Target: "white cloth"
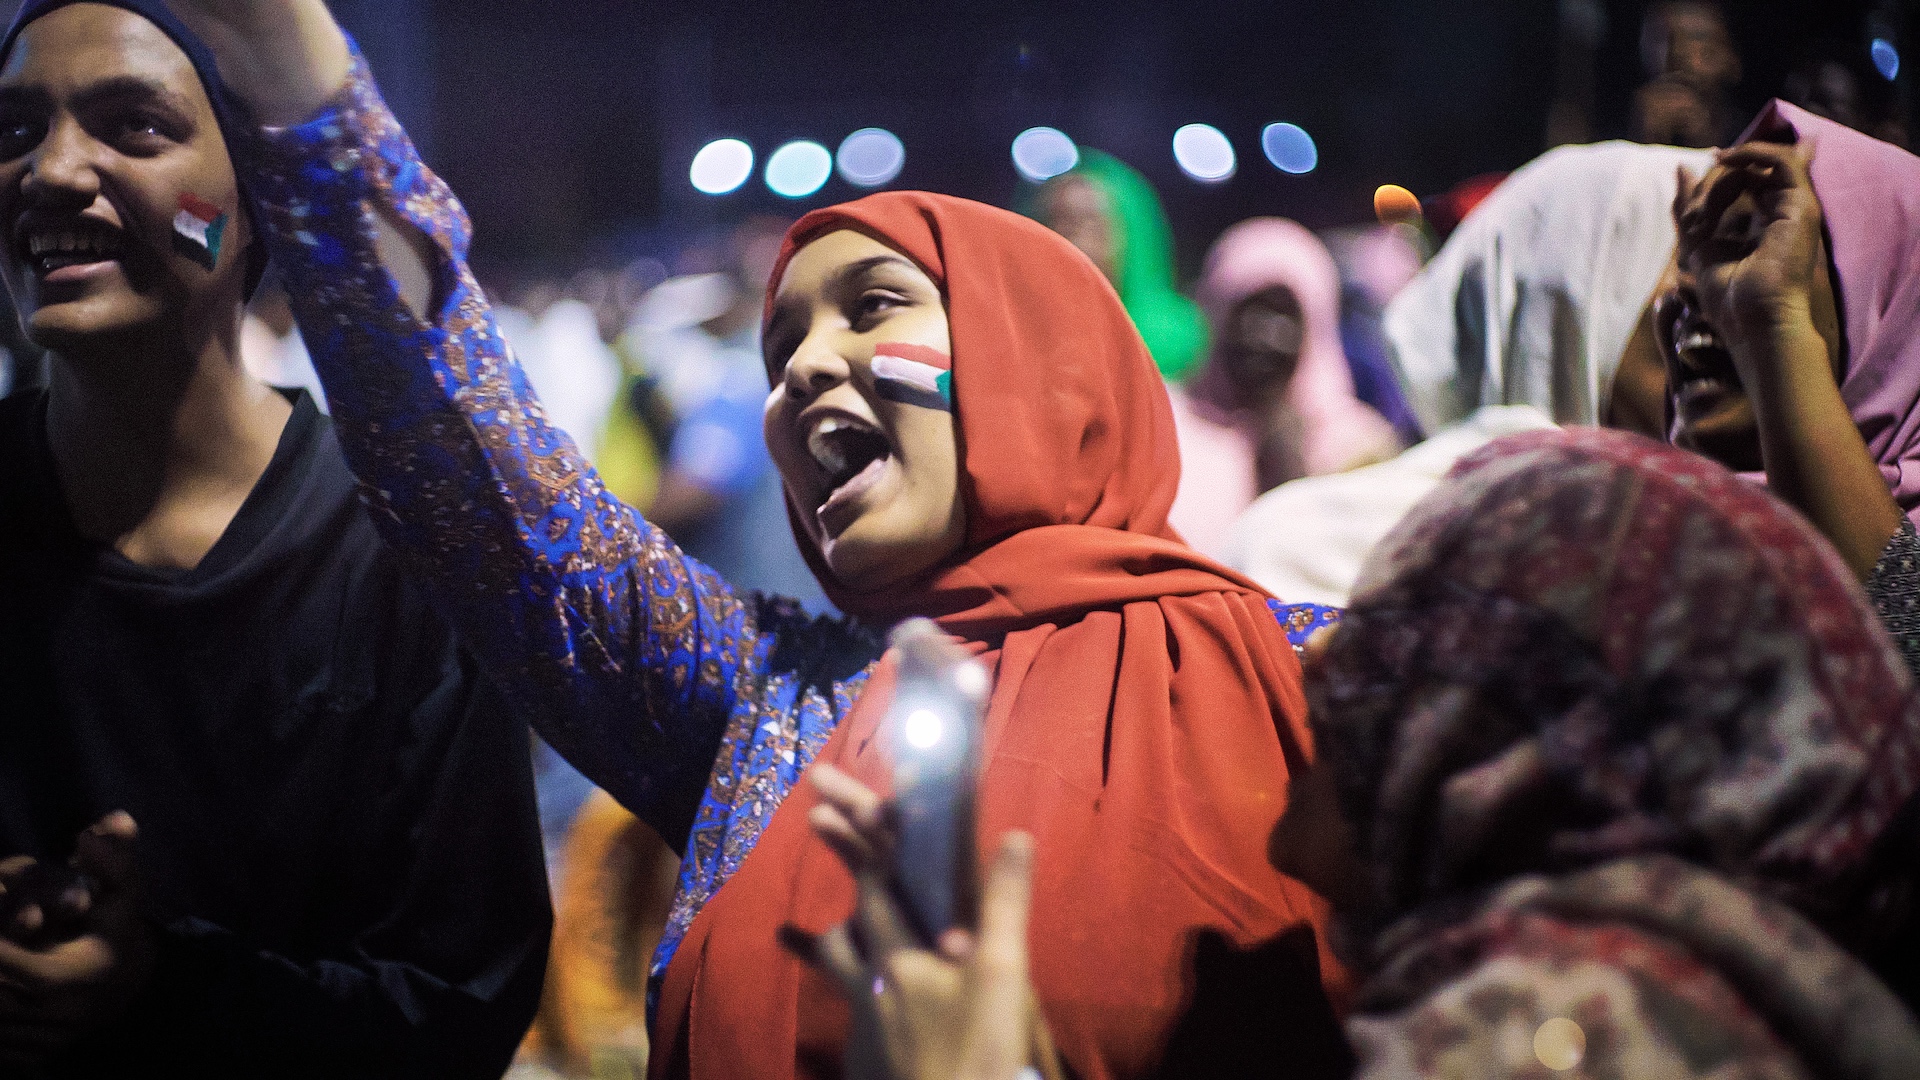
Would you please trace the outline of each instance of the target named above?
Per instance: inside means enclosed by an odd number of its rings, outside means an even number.
[[[1167,521],[1196,550],[1219,559],[1232,525],[1253,501],[1259,490],[1255,466],[1255,449],[1251,436],[1200,407],[1182,387],[1168,384],[1181,460],[1181,481]]]
[[[1388,306],[1384,322],[1398,374],[1411,406],[1427,432],[1449,427],[1483,405],[1533,405],[1560,424],[1598,424],[1623,351],[1671,258],[1677,238],[1671,215],[1679,164],[1700,176],[1711,164],[1711,152],[1617,142],[1555,148],[1512,174],[1465,219],[1435,257]]]
[[[1347,472],[1299,479],[1282,485],[1257,499],[1231,528],[1223,560],[1286,602],[1346,606],[1365,557],[1411,508],[1433,489],[1460,458],[1500,436],[1556,426],[1541,412],[1529,406],[1489,406],[1388,461]]]
[[[583,302],[569,299],[554,303],[538,319],[502,318],[498,324],[549,420],[571,436],[578,450],[593,461],[613,402],[620,388],[621,372],[617,357],[601,338],[596,312]]]
[[[249,311],[242,322],[241,353],[243,365],[252,375],[271,386],[307,390],[322,413],[328,412],[326,396],[298,326],[291,327],[285,337],[281,336],[262,318]]]

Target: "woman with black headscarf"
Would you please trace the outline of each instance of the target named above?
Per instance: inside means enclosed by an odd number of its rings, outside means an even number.
[[[56,1076],[497,1077],[510,1059],[539,993],[549,925],[524,730],[493,703],[475,666],[375,534],[327,421],[304,393],[281,395],[246,374],[237,349],[243,305],[265,262],[249,195],[263,172],[246,164],[257,123],[301,119],[322,103],[248,95],[253,120],[223,82],[206,42],[160,2],[28,2],[0,48],[0,217],[11,231],[1,265],[25,330],[52,353],[50,386],[0,404],[0,918],[0,1073]],[[211,31],[229,73],[308,71],[292,53],[332,59],[330,91],[348,77],[352,52],[321,3],[208,3],[177,8]],[[247,34],[208,12],[272,14],[267,33]]]

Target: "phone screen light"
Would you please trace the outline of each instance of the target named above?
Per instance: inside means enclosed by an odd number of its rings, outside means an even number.
[[[931,710],[921,709],[914,711],[907,716],[903,726],[903,734],[906,741],[916,749],[927,750],[940,742],[943,732],[942,720]]]

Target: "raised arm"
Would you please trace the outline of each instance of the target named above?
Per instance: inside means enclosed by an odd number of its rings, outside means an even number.
[[[265,131],[234,149],[237,167],[328,394],[344,449],[386,538],[429,584],[503,692],[581,770],[670,839],[684,836],[708,777],[741,672],[772,646],[760,632],[762,606],[740,597],[609,493],[564,433],[549,423],[506,346],[466,263],[470,223],[451,191],[422,163],[355,53],[319,0],[179,0],[174,6],[213,46],[229,84],[262,120],[299,123]]]

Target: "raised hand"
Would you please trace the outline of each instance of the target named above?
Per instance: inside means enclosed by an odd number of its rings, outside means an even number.
[[[1822,211],[1809,174],[1810,154],[1806,147],[1751,141],[1720,153],[1717,164],[1696,184],[1683,171],[1675,205],[1679,268],[1689,276],[1701,313],[1733,353],[1744,382],[1754,387],[1763,373],[1745,370],[1768,343],[1784,334],[1812,328],[1814,294],[1823,268]]]
[[[312,115],[344,85],[352,64],[345,37],[322,0],[169,0],[169,9],[213,51],[223,80],[246,105],[256,121],[269,127],[297,124]]]
[[[140,906],[135,854],[138,829],[130,815],[115,811],[87,829],[79,836],[72,866],[92,884],[81,931],[75,935],[38,948],[0,938],[0,1066],[20,1068],[36,1065],[116,1015],[142,990],[151,972],[155,946]]]
[[[842,772],[822,763],[809,774],[823,801],[810,812],[809,823],[842,859],[857,880],[858,900],[854,917],[817,938],[788,928],[782,943],[834,979],[853,1007],[854,1031],[847,1051],[846,1072],[850,1080],[1012,1080],[1031,1066],[1046,1076],[1060,1073],[1029,985],[1026,939],[1032,856],[1031,838],[1016,832],[1003,836],[982,890],[979,932],[948,931],[934,951],[923,948],[914,938],[886,882],[893,837],[887,807],[875,794]]]

